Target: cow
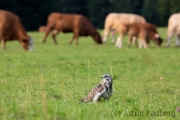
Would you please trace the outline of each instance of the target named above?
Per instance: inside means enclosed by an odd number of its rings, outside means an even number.
[[[122,41],[123,39],[126,34],[128,35],[130,40],[129,41],[131,42],[127,43],[130,45],[132,40],[132,36],[133,38],[134,36],[138,38],[139,38],[139,48],[140,48],[144,47],[146,50],[147,46],[146,43],[149,43],[151,39],[152,40],[156,43],[158,47],[160,47],[163,41],[163,40],[158,33],[156,26],[152,25],[154,24],[146,23],[132,23],[126,24],[128,23],[124,23],[120,26],[122,27],[119,27],[117,31],[118,31],[120,35],[119,36],[117,39],[115,46],[119,48],[121,48],[122,45]]]
[[[25,50],[32,50],[33,48],[33,42],[32,37],[28,36],[25,29],[24,28],[18,16],[15,14],[9,11],[4,10],[0,10],[0,40],[2,45],[0,46],[2,46],[2,50],[5,50],[5,46],[7,41],[9,41],[18,40],[22,46]]]
[[[76,42],[76,45],[78,45],[78,37],[81,36],[91,36],[97,44],[102,44],[102,42],[100,34],[96,31],[94,27],[91,23],[85,16],[76,14],[65,14],[52,12],[48,17],[46,28],[46,32],[43,41],[44,44],[45,42],[47,37],[50,32],[52,32],[52,37],[54,41],[55,45],[56,43],[57,45],[56,36],[59,32],[63,32],[65,33],[69,32],[73,32],[74,34],[69,44],[73,44],[72,43],[75,38]]]
[[[180,38],[180,13],[175,13],[173,14],[169,17],[168,24],[167,37],[166,42],[166,46],[170,46],[170,43],[171,39],[175,33],[176,38],[176,42],[177,46],[179,46],[180,48],[180,40],[179,42]]]
[[[38,32],[40,32],[45,33],[46,31],[46,26],[40,26],[38,30]]]
[[[109,33],[110,35],[111,33],[112,43],[115,43],[115,41],[114,37],[117,29],[124,23],[133,23],[135,22],[146,23],[146,22],[145,18],[139,15],[128,13],[109,13],[106,18],[105,20],[103,34],[103,42],[106,42],[107,41],[107,37]]]

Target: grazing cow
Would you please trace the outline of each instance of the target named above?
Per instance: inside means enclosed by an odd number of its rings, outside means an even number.
[[[135,22],[146,23],[146,22],[145,18],[139,15],[127,13],[111,13],[109,14],[108,14],[105,20],[104,28],[103,33],[103,42],[106,42],[108,34],[110,33],[112,38],[112,43],[116,43],[115,42],[114,36],[118,28],[124,23],[133,23]]]
[[[63,32],[65,33],[69,32],[73,32],[74,34],[73,38],[71,39],[70,44],[72,43],[75,38],[77,46],[78,44],[78,37],[81,36],[89,36],[89,35],[94,39],[96,43],[101,44],[102,44],[102,42],[100,34],[96,31],[94,27],[87,18],[81,15],[73,14],[69,14],[55,13],[51,13],[48,18],[47,24],[46,27],[46,32],[43,41],[44,44],[45,42],[47,37],[50,32],[52,31],[52,37],[54,41],[55,44],[57,44],[56,40],[56,36],[59,32]]]
[[[139,48],[145,47],[144,48],[146,49],[147,48],[146,43],[147,42],[149,43],[150,40],[153,40],[160,48],[160,46],[163,41],[159,35],[157,31],[157,30],[156,26],[153,25],[149,23],[131,23],[129,24],[125,23],[120,26],[122,27],[119,27],[118,31],[120,34],[116,42],[115,46],[119,48],[121,48],[122,44],[122,41],[124,37],[126,34],[129,35],[130,39],[129,41],[131,41],[134,36],[138,38],[139,38]],[[130,46],[130,43],[129,44]]]
[[[41,32],[45,33],[46,31],[46,26],[40,26],[38,30],[38,32]]]
[[[168,21],[168,25],[167,36],[166,46],[169,46],[170,44],[171,39],[175,33],[176,38],[176,42],[177,46],[180,46],[180,41],[179,43],[180,37],[180,13],[175,13],[177,14],[172,14],[169,19]]]
[[[2,46],[2,50],[6,49],[5,48],[6,43],[7,41],[18,40],[25,50],[32,50],[33,48],[33,41],[31,37],[27,35],[26,31],[21,23],[21,22],[18,16],[11,12],[3,10],[0,10],[0,39]]]

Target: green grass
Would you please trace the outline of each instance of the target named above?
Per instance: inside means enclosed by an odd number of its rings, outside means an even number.
[[[0,119],[5,120],[87,120],[111,120],[128,119],[139,120],[152,119],[163,120],[173,119],[177,120],[180,119],[180,115],[175,112],[177,107],[180,107],[180,55],[179,57],[180,49],[176,47],[174,39],[169,48],[165,48],[165,41],[161,48],[157,48],[153,42],[152,42],[147,50],[139,49],[134,46],[128,49],[126,38],[124,39],[122,49],[116,49],[109,39],[106,44],[102,45],[95,44],[91,37],[79,37],[79,46],[68,44],[73,34],[66,34],[60,33],[57,37],[58,45],[54,45],[51,37],[49,36],[46,43],[42,44],[43,33],[30,32],[28,33],[34,37],[34,51],[26,53],[17,41],[8,42],[6,51],[0,51]],[[92,103],[84,104],[80,103],[80,100],[85,97],[92,88],[101,81],[101,74],[109,73],[114,77],[113,90],[113,94],[109,101],[104,101],[103,99],[97,104]],[[165,39],[166,37],[166,28],[159,28],[160,35]],[[164,112],[164,115],[158,116],[158,112]]]

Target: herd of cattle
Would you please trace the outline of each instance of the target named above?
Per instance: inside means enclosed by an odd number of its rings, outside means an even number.
[[[78,36],[91,36],[97,44],[101,44],[105,43],[109,34],[110,34],[112,38],[112,42],[115,43],[116,47],[121,48],[123,39],[125,35],[129,35],[128,45],[130,46],[132,42],[137,43],[137,39],[139,39],[139,48],[147,48],[147,44],[150,43],[150,40],[154,41],[159,48],[163,41],[159,34],[155,25],[146,22],[145,18],[139,15],[126,13],[109,13],[105,20],[104,28],[102,37],[89,20],[85,17],[83,15],[73,14],[51,13],[48,17],[46,26],[40,26],[38,31],[46,33],[42,42],[45,43],[47,36],[51,33],[55,44],[57,44],[56,35],[60,32],[73,32],[74,34],[72,38],[69,43],[71,44],[74,39],[78,45]],[[7,41],[18,40],[25,50],[33,50],[33,42],[32,37],[28,36],[26,31],[23,26],[18,16],[11,12],[3,10],[0,10],[0,38],[1,42],[2,50],[4,50]],[[174,33],[176,36],[176,44],[180,47],[180,41],[179,43],[180,35],[180,13],[175,13],[170,16],[168,23],[166,46],[170,46],[170,41]],[[116,43],[115,40],[115,34],[120,34],[117,38]]]

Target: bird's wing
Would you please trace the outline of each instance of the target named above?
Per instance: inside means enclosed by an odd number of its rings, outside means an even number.
[[[82,102],[86,102],[85,103],[93,100],[94,96],[97,94],[102,92],[103,90],[104,92],[104,89],[101,83],[99,84],[92,89],[89,93],[82,101]],[[100,95],[100,93],[97,97],[97,101],[99,99]]]

